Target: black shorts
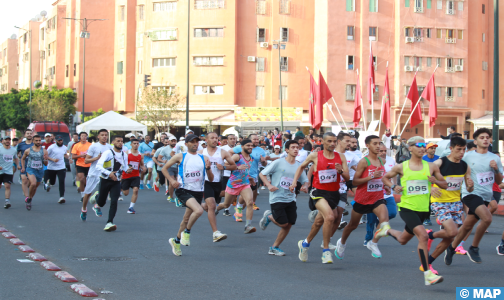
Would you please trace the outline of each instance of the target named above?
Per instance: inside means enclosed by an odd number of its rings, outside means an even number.
[[[228,180],[229,182],[229,177],[224,176],[222,177],[221,178],[221,190],[225,190],[227,186]]]
[[[12,184],[13,180],[13,175],[9,174],[0,174],[0,184],[3,183],[5,183]]]
[[[79,173],[84,173],[85,177],[89,176],[88,175],[88,174],[90,167],[88,167],[76,166],[76,172]]]
[[[470,194],[462,198],[462,202],[468,207],[468,215],[473,215],[479,220],[480,218],[476,215],[475,211],[479,206],[484,205],[488,208],[489,202],[484,201],[481,197],[473,194]]]
[[[346,203],[347,205],[348,203],[348,194],[346,193],[340,193],[340,201],[342,201]]]
[[[492,200],[496,200],[498,204],[499,200],[500,202],[501,196],[501,192],[499,192],[493,191],[493,196]]]
[[[131,178],[123,179],[121,181],[121,189],[125,191],[135,187],[139,188],[140,184],[140,177],[129,177]]]
[[[165,177],[163,173],[161,172],[163,171],[157,171],[158,177],[158,181],[160,185],[161,186],[165,184]]]
[[[386,205],[386,201],[384,199],[380,199],[373,204],[366,205],[360,204],[356,202],[354,203],[353,208],[354,211],[359,214],[364,214],[373,213],[373,210],[379,206],[380,205]]]
[[[258,184],[259,184],[257,180],[253,180],[255,181],[255,185],[250,184],[251,190],[253,191],[257,190]]]
[[[283,203],[281,202],[270,204],[271,208],[272,216],[275,221],[280,224],[285,224],[289,223],[293,225],[296,223],[297,217],[297,206],[295,201],[292,202],[287,203]]]
[[[298,195],[300,194],[300,190],[302,186],[302,185],[298,180],[295,190],[295,194]]]
[[[405,228],[406,232],[414,236],[413,229],[418,226],[423,225],[424,220],[428,219],[430,217],[430,213],[428,212],[420,212],[411,210],[404,208],[400,208],[399,214],[402,220],[406,223]]]
[[[332,191],[320,190],[315,188],[314,187],[310,193],[309,206],[309,207],[312,211],[318,209],[314,206],[316,202],[323,198],[327,201],[332,210],[334,210],[337,206],[338,205],[340,200],[340,196],[339,191]]]
[[[182,204],[185,208],[186,206],[185,204],[189,199],[194,198],[200,204],[202,203],[204,195],[204,192],[193,191],[180,188],[175,190],[175,194],[177,198]]]
[[[213,182],[205,181],[204,190],[204,199],[210,198],[214,198],[216,202],[216,203],[220,203],[221,199],[220,194],[222,190],[222,187],[221,182]]]

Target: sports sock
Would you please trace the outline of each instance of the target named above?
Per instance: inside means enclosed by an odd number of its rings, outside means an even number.
[[[305,247],[309,247],[310,246],[310,242],[309,244],[306,238],[302,243],[302,246]]]
[[[434,262],[436,258],[434,258],[430,255],[429,254],[428,260],[428,264],[431,265],[432,263],[433,262]]]
[[[9,199],[5,199],[6,202],[11,200]]]
[[[252,220],[246,220],[246,226],[249,226],[251,224]]]
[[[141,178],[140,183],[141,184],[143,184],[143,180]]]
[[[131,202],[130,204],[130,208],[133,208],[135,204],[136,203]]]
[[[236,207],[239,208],[243,208],[243,205],[239,203],[237,203]]]
[[[86,210],[82,210],[81,208],[81,212],[87,213],[87,208]]]
[[[429,232],[428,233],[429,239],[433,240],[434,238],[433,233],[435,232],[431,231]]]
[[[179,244],[180,242],[180,238],[178,237],[176,237],[174,241],[175,241],[175,243]]]
[[[81,192],[81,197],[84,197],[85,193],[83,192]]]
[[[464,241],[460,241],[462,242],[457,246],[459,247],[463,247]]]
[[[186,233],[190,234],[190,232],[191,230],[186,228],[184,231]]]
[[[326,252],[330,251],[330,249],[323,249],[323,253]]]

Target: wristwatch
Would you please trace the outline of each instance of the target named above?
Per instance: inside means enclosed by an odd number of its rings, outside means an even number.
[[[226,166],[224,164],[223,169],[226,170]]]
[[[370,176],[372,180],[373,178],[374,180],[374,174],[373,174]]]
[[[391,186],[391,190],[394,190],[397,185],[395,184]]]

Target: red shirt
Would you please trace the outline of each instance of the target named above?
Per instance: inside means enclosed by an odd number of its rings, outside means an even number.
[[[49,147],[50,146],[54,144],[54,142],[50,143],[48,143],[44,142],[43,144],[42,142],[42,147],[43,147],[47,150]]]
[[[381,180],[382,176],[380,177],[376,177],[366,183],[359,185],[357,188],[354,200],[358,203],[364,205],[371,205],[384,198],[383,189],[383,184]],[[362,174],[360,178],[365,178],[371,175],[378,170],[384,170],[383,164],[380,159],[380,167],[373,166],[367,157],[364,158],[367,160],[368,165],[365,170]]]
[[[495,192],[497,192],[501,193],[502,191],[498,184],[497,184],[494,182],[492,190]]]
[[[274,145],[272,146],[280,145],[278,146],[282,146],[282,135],[280,134],[278,134],[274,136]]]
[[[130,173],[123,172],[122,178],[125,179],[131,178],[134,177],[139,177],[139,172],[140,164],[142,157],[142,156],[139,152],[136,156],[131,153],[129,153],[128,156],[128,164],[132,166],[133,168],[132,172]]]
[[[317,169],[313,173],[313,187],[317,189],[328,191],[338,191],[340,187],[340,177],[337,172],[335,168],[336,163],[342,165],[342,161],[339,153],[334,153],[334,159],[329,159],[324,156],[324,151],[319,151],[317,155],[318,155],[317,164]]]

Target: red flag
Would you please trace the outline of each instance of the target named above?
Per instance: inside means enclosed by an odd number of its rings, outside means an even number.
[[[382,122],[386,125],[386,129],[390,129],[390,109],[391,105],[390,103],[389,84],[388,73],[388,69],[387,67],[386,73],[386,77],[384,87],[383,101],[382,114]]]
[[[428,112],[429,120],[429,127],[430,127],[434,126],[438,115],[437,112],[437,107],[436,90],[434,77],[433,73],[428,83],[421,96],[423,98],[429,101],[430,101],[429,108],[429,114]]]
[[[309,121],[313,128],[314,127],[320,127],[321,124],[316,124],[315,111],[315,104],[317,100],[319,97],[319,90],[318,86],[313,77],[311,73],[309,71],[310,75],[310,96],[309,117]]]
[[[333,97],[326,82],[323,77],[323,76],[319,70],[319,77],[320,97],[321,103],[322,105],[326,103],[327,101]]]
[[[318,96],[315,100],[315,124],[319,127],[314,127],[315,129],[319,129],[322,124],[323,120],[323,106],[328,100],[332,98],[332,95],[325,80],[324,80],[323,76],[319,70],[319,83],[318,88],[319,86]]]
[[[362,116],[362,111],[361,107],[362,99],[361,92],[360,88],[359,75],[357,75],[357,80],[355,96],[354,109],[354,113],[353,117],[354,127],[358,127],[360,120]]]
[[[372,103],[372,96],[375,89],[375,81],[374,66],[372,48],[370,44],[369,64],[368,75],[368,90],[367,88],[368,94],[368,99],[370,106]]]
[[[412,115],[411,114],[410,124],[411,128],[412,128],[423,121],[420,105],[417,106],[416,105],[416,104],[420,99],[418,92],[418,89],[416,81],[416,72],[415,75],[407,96],[407,99],[411,100],[412,102],[410,111]],[[414,112],[413,110],[415,106],[416,106]]]

